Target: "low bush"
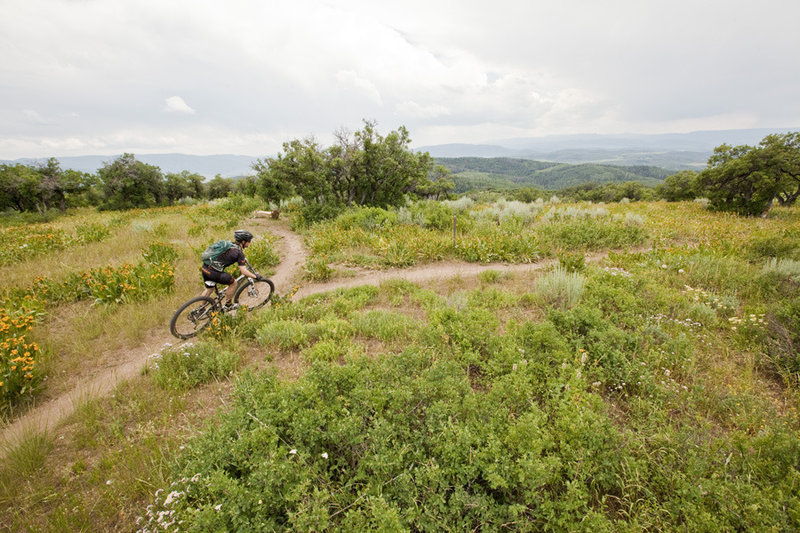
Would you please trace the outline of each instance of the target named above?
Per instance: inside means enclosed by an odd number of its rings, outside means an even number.
[[[214,379],[226,379],[238,369],[240,362],[240,356],[217,343],[205,342],[189,343],[175,347],[170,347],[151,357],[150,362],[149,373],[157,384],[166,389],[182,391],[210,381]]]
[[[585,287],[585,279],[581,274],[569,271],[558,265],[552,272],[543,275],[536,280],[534,292],[548,305],[560,308],[569,308],[575,306],[581,299],[583,295]]]

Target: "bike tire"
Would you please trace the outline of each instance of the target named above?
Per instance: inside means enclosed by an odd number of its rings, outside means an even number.
[[[234,295],[233,302],[252,311],[263,307],[269,302],[274,291],[274,283],[268,279],[254,280],[251,282],[246,281],[240,284]]]
[[[216,307],[216,303],[211,297],[199,296],[188,301],[179,308],[174,315],[170,323],[170,331],[176,337],[182,339],[188,339],[194,337],[208,325],[213,317]]]

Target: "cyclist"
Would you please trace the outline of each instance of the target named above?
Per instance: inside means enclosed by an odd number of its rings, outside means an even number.
[[[201,268],[205,289],[201,296],[210,296],[217,283],[227,285],[224,304],[225,308],[232,308],[231,300],[235,291],[235,280],[231,274],[223,270],[234,263],[238,264],[239,270],[242,275],[257,280],[262,278],[249,270],[246,265],[244,251],[251,243],[253,237],[252,233],[246,230],[239,229],[234,232],[234,246],[222,253],[212,265],[203,264]]]

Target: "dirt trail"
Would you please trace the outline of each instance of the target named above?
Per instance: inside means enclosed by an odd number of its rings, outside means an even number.
[[[0,430],[0,459],[28,434],[49,432],[54,430],[59,421],[70,414],[80,405],[89,399],[102,396],[110,392],[122,381],[133,378],[145,368],[150,355],[156,353],[167,343],[178,343],[176,339],[170,335],[166,327],[150,331],[147,343],[114,355],[118,364],[98,369],[94,377],[67,392],[32,409]],[[540,269],[550,262],[531,264],[479,264],[448,262],[421,266],[407,269],[395,269],[378,272],[371,272],[348,279],[302,286],[295,295],[296,299],[322,292],[368,284],[376,285],[391,279],[403,279],[413,282],[421,282],[449,277],[472,277],[485,270],[496,270],[508,272],[522,272]],[[259,226],[280,238],[279,246],[281,262],[272,278],[278,294],[290,294],[300,279],[302,267],[308,255],[301,236],[288,229],[285,222],[260,219],[255,219],[248,222],[257,235]]]

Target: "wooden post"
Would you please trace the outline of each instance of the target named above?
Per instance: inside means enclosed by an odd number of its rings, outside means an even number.
[[[453,246],[455,250],[456,244],[456,230],[457,224],[456,219],[456,215],[454,212],[453,221]]]

